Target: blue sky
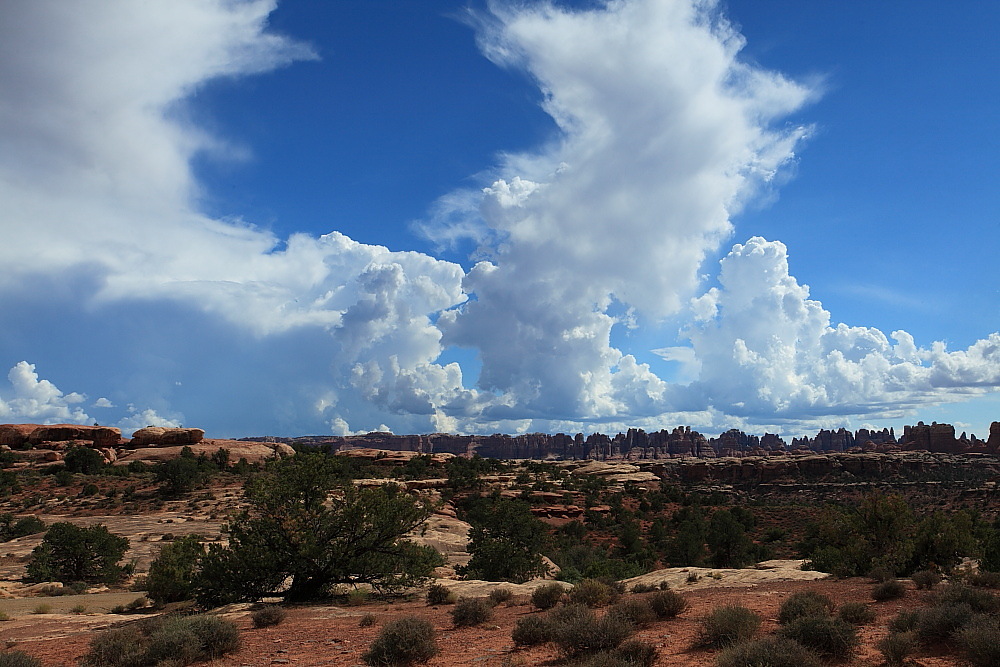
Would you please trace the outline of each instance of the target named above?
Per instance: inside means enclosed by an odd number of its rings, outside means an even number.
[[[715,5],[678,0],[561,3],[343,2],[7,3],[0,13],[0,227],[6,240],[0,252],[0,365],[11,372],[0,388],[0,421],[93,421],[132,428],[150,423],[198,425],[219,437],[271,433],[609,431],[636,425],[651,430],[687,423],[710,434],[732,427],[794,436],[824,427],[896,426],[917,421],[950,421],[983,437],[1000,413],[1000,280],[991,268],[998,243],[998,48],[988,32],[1000,17],[996,3],[732,1]]]

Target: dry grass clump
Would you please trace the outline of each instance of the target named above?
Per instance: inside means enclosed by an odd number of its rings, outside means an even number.
[[[783,637],[768,637],[742,643],[724,649],[718,656],[715,663],[716,667],[821,667],[821,661],[814,653],[797,642]]]
[[[479,625],[491,619],[494,611],[494,606],[488,598],[470,598],[465,597],[459,598],[452,610],[449,612],[452,617],[455,627],[465,627]]]
[[[415,616],[407,616],[387,622],[362,658],[367,665],[409,665],[427,662],[440,651],[437,647],[434,628],[430,622]]]
[[[780,606],[778,618],[780,624],[785,625],[799,618],[810,616],[829,616],[835,608],[835,604],[828,596],[812,591],[802,591],[791,594]]]
[[[254,628],[263,628],[277,625],[284,621],[287,615],[286,609],[278,605],[268,605],[252,612],[251,615],[252,623]]]
[[[687,602],[681,594],[670,590],[661,590],[647,597],[647,601],[658,618],[673,618],[686,610],[688,606]]]
[[[616,601],[618,597],[618,591],[607,583],[594,579],[584,579],[578,583],[569,591],[568,595],[570,602],[574,603],[583,604],[589,607],[594,608],[606,606]]]
[[[427,597],[427,604],[433,606],[449,604],[454,604],[457,599],[457,595],[447,587],[441,584],[433,584],[428,588]]]
[[[876,612],[867,604],[860,602],[848,602],[841,605],[837,611],[837,617],[853,625],[865,625],[873,622],[876,618]]]
[[[917,646],[917,640],[914,632],[910,631],[906,632],[893,632],[878,642],[877,647],[882,654],[886,664],[890,667],[898,667],[905,664],[910,656],[915,650]]]
[[[495,605],[497,605],[511,601],[513,597],[513,592],[511,589],[504,587],[498,587],[491,590],[488,596],[490,601]]]
[[[890,579],[874,585],[871,594],[873,599],[880,602],[885,601],[898,599],[904,597],[906,593],[905,585],[897,579]]]
[[[716,607],[702,621],[700,630],[696,639],[696,645],[701,647],[724,648],[751,639],[757,632],[761,623],[760,616],[748,609],[738,605]]]
[[[565,593],[563,586],[557,583],[549,583],[538,587],[531,593],[531,601],[532,605],[539,609],[545,610],[553,607],[561,601]]]
[[[239,631],[232,622],[215,616],[201,614],[190,616],[155,619],[139,624],[108,630],[94,637],[81,663],[85,667],[152,667],[160,665],[186,665],[195,662],[216,659],[239,648]]]

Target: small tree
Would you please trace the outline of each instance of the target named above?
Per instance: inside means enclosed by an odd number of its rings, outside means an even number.
[[[27,578],[31,581],[94,582],[113,583],[119,581],[129,572],[130,568],[118,565],[129,545],[128,539],[109,532],[105,526],[100,524],[85,528],[62,522],[53,524],[46,533],[40,545],[33,550],[27,568]]]
[[[235,517],[229,526],[230,542],[226,548],[212,543],[202,561],[195,585],[199,601],[210,604],[257,600],[276,589],[284,581],[291,580],[283,596],[291,603],[326,596],[331,585],[367,583],[378,589],[391,589],[418,584],[444,561],[434,549],[418,545],[403,537],[424,522],[433,510],[430,504],[400,491],[394,484],[365,490],[339,478],[337,466],[324,454],[301,454],[271,463],[265,472],[248,480],[243,492],[249,508]]]
[[[469,535],[468,552],[473,555],[467,565],[458,572],[469,578],[522,583],[547,571],[539,550],[544,546],[546,533],[545,525],[531,514],[530,506],[523,501],[497,498],[491,498],[470,517],[472,525]]]
[[[739,521],[727,510],[718,510],[712,515],[709,525],[707,540],[711,552],[710,560],[713,567],[726,568],[740,568],[754,561],[754,545],[752,541],[746,534],[744,524]]]
[[[94,449],[84,446],[77,446],[69,449],[64,456],[64,464],[70,472],[86,474],[95,474],[101,471],[105,467],[106,463],[102,454]]]
[[[193,455],[186,455],[182,453],[180,457],[157,465],[155,469],[156,480],[161,483],[161,490],[167,497],[174,497],[190,491],[202,484],[205,478],[205,474],[197,459]],[[190,448],[185,448],[189,454]]]
[[[194,580],[200,559],[205,553],[205,549],[198,536],[188,535],[165,545],[161,549],[157,558],[151,562],[147,580],[147,594],[150,599],[159,604],[184,600],[194,597]]]

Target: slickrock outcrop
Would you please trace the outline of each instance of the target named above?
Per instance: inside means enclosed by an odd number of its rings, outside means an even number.
[[[189,447],[196,456],[203,455],[210,457],[220,449],[228,450],[230,463],[235,463],[242,458],[253,464],[288,454],[275,450],[277,445],[244,441],[217,439],[207,439],[192,445],[155,447],[145,447],[123,452],[114,462],[115,465],[126,465],[133,461],[140,461],[148,463],[154,463],[172,460],[179,457],[184,447]]]
[[[67,424],[46,425],[28,424],[2,424],[0,428],[0,445],[6,445],[16,449],[25,449],[53,442],[79,441],[95,447],[117,447],[121,443],[121,429],[110,427]]]
[[[204,439],[205,431],[198,428],[169,428],[153,426],[148,426],[134,432],[129,446],[133,448],[146,447],[163,447],[193,445],[200,443]]]

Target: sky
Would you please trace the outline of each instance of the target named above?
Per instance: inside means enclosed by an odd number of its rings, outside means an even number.
[[[1000,410],[1000,286],[995,255],[1000,243],[1000,133],[996,2],[727,0],[427,1],[107,0],[13,0],[0,5],[0,366],[0,422],[101,423],[130,431],[149,424],[199,426],[215,437],[365,433],[615,432],[689,425],[711,436],[730,428],[796,437],[823,428],[887,427],[938,420],[985,438]]]

